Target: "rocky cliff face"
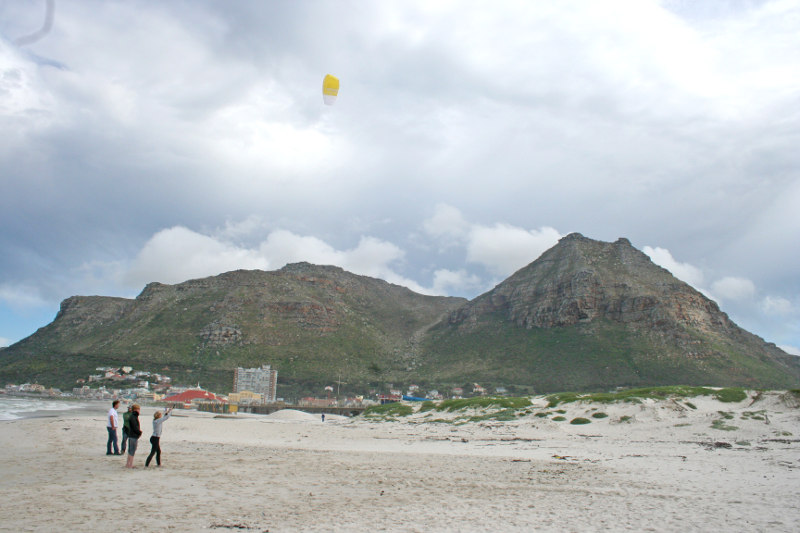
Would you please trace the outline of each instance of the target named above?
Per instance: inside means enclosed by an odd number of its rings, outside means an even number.
[[[484,313],[499,313],[518,326],[528,328],[547,328],[573,325],[603,318],[622,323],[653,327],[678,322],[706,331],[732,328],[732,323],[716,304],[651,261],[645,254],[634,248],[627,239],[622,238],[613,243],[595,241],[575,233],[567,236],[535,261],[514,274],[489,292],[475,299],[450,315],[449,323],[468,328]]]

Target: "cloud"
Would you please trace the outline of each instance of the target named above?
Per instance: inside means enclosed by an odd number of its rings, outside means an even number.
[[[675,260],[669,250],[658,247],[645,246],[642,250],[645,254],[649,256],[654,263],[668,270],[677,278],[698,289],[702,287],[704,277],[702,271],[698,268],[688,263],[682,263]]]
[[[319,237],[298,234],[285,229],[277,229],[268,233],[265,238],[250,246],[233,243],[244,235],[253,238],[266,224],[258,217],[250,217],[240,222],[228,221],[223,228],[211,236],[180,226],[161,230],[148,239],[129,266],[119,277],[130,286],[140,286],[150,282],[177,283],[190,279],[215,275],[237,269],[277,269],[288,263],[305,261],[313,264],[338,266],[352,273],[373,277],[404,286],[419,293],[445,295],[452,292],[472,291],[483,288],[485,281],[477,274],[466,269],[438,269],[434,271],[431,287],[427,287],[397,271],[405,261],[405,251],[394,243],[371,236],[362,236],[354,248],[338,249]],[[507,275],[528,264],[559,240],[561,235],[554,229],[528,230],[505,224],[490,226],[468,224],[459,211],[449,206],[439,205],[435,216],[423,223],[426,232],[435,236],[459,236],[469,262],[481,265],[494,274]],[[119,267],[118,265],[88,264],[83,267],[85,279],[90,279],[93,273]]]
[[[491,227],[483,226],[475,226],[471,229],[467,249],[467,260],[481,264],[494,273],[505,276],[512,273],[533,261],[543,252],[557,243],[561,236],[557,230],[549,227],[545,227],[538,230],[529,230],[505,224],[498,223]]]
[[[46,304],[46,300],[42,296],[38,287],[25,284],[21,285],[14,285],[6,283],[0,285],[0,302],[13,309],[28,309],[42,306]]]
[[[133,262],[132,266],[124,277],[129,284],[141,285],[155,281],[168,284],[181,282],[189,279],[209,276],[236,269],[267,269],[270,263],[255,251],[241,248],[222,242],[212,237],[198,233],[181,226],[175,226],[158,232],[146,243]]]
[[[724,300],[746,300],[751,298],[755,295],[756,291],[754,283],[748,279],[736,277],[726,277],[712,283],[711,290],[714,295]]]
[[[800,356],[800,348],[796,347],[797,346],[783,345],[779,345],[778,347],[787,353],[792,355],[799,356]]]
[[[176,226],[158,232],[147,241],[122,277],[130,285],[142,285],[154,281],[165,283],[179,283],[189,279],[216,275],[225,272],[240,269],[277,269],[288,263],[306,261],[314,264],[338,266],[353,273],[378,278],[407,287],[417,292],[428,294],[431,290],[399,274],[391,265],[401,261],[405,254],[397,245],[369,236],[363,236],[356,247],[346,250],[338,250],[317,237],[299,235],[287,230],[277,230],[270,232],[267,238],[254,247],[239,246],[227,241],[221,236],[206,235],[181,226]],[[241,224],[230,223],[220,235],[240,235],[239,229],[251,230],[258,225],[249,220]]]
[[[794,311],[792,303],[788,300],[782,297],[767,296],[760,302],[760,308],[765,314],[775,316],[785,316],[790,314]]]
[[[12,342],[11,340],[4,337],[0,337],[0,347],[5,347],[10,346]]]
[[[448,238],[460,241],[464,239],[468,236],[470,225],[463,216],[460,210],[452,206],[440,203],[435,206],[435,212],[433,216],[423,222],[423,228],[427,234],[437,238]]]
[[[489,226],[469,222],[457,208],[446,204],[437,204],[433,215],[421,224],[428,235],[446,242],[446,247],[460,246],[465,248],[466,260],[483,266],[493,274],[506,276],[532,262],[543,252],[557,243],[562,235],[552,227],[543,227],[537,230],[529,230],[508,224],[499,223]],[[444,277],[452,276],[451,272]]]
[[[439,269],[434,272],[433,286],[432,290],[433,294],[442,295],[447,295],[456,292],[460,292],[472,290],[483,285],[481,278],[477,275],[468,273],[466,270],[462,269],[456,271],[445,269]]]

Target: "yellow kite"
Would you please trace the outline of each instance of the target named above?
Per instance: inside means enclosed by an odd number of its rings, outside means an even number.
[[[326,105],[333,105],[337,97],[339,89],[339,79],[331,74],[327,74],[324,78],[323,83],[323,100]]]

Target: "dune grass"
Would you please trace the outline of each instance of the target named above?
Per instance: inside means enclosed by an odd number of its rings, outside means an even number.
[[[363,416],[367,418],[389,419],[396,417],[404,417],[413,414],[414,410],[412,406],[399,402],[393,402],[369,407],[364,411]]]
[[[464,409],[475,408],[489,408],[491,407],[503,409],[522,409],[531,406],[530,398],[521,397],[474,397],[472,398],[464,398],[444,400],[434,407],[437,411],[442,411],[446,410],[451,412]]]
[[[664,387],[637,388],[605,393],[584,393],[566,392],[547,395],[548,407],[554,407],[560,404],[576,402],[586,402],[607,403],[622,402],[639,403],[645,399],[686,398],[701,396],[711,396],[722,402],[739,402],[747,398],[747,393],[742,388],[732,388],[714,389],[706,387],[686,386],[668,386]]]

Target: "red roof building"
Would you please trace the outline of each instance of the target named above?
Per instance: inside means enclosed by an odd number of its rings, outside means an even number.
[[[161,401],[168,403],[177,403],[190,404],[194,402],[204,402],[204,401],[225,403],[226,400],[208,391],[200,389],[190,389],[178,394],[166,397]]]

